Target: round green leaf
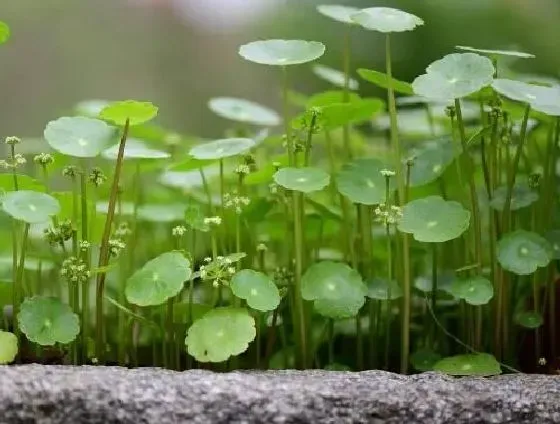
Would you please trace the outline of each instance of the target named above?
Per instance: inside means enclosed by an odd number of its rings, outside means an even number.
[[[361,10],[357,8],[339,5],[317,5],[317,11],[323,15],[332,19],[339,22],[347,24],[356,24],[350,17]]]
[[[345,73],[335,69],[324,65],[319,64],[315,64],[312,68],[315,75],[324,80],[340,88],[344,88],[345,84]],[[351,90],[358,90],[360,84],[354,79],[349,77],[348,82],[348,88]]]
[[[410,360],[413,367],[418,371],[423,372],[432,371],[435,364],[441,359],[441,355],[427,348],[423,348],[418,350],[411,355]]]
[[[466,279],[457,279],[453,281],[450,290],[451,294],[460,299],[464,299],[466,303],[477,306],[487,304],[492,299],[494,292],[492,282],[486,278],[479,276],[474,276]]]
[[[230,286],[233,293],[236,297],[246,300],[249,307],[253,309],[265,312],[276,309],[280,302],[280,297],[278,289],[272,280],[266,275],[260,272],[248,269],[244,269],[236,273],[231,280]]]
[[[538,193],[530,188],[527,183],[517,183],[513,188],[511,200],[511,209],[512,211],[521,209],[529,206],[538,200],[539,196]],[[492,200],[490,201],[490,205],[494,210],[502,211],[505,205],[507,193],[507,186],[501,186],[494,191]]]
[[[274,39],[272,40],[265,40],[252,42],[241,46],[238,53],[245,59],[249,61],[261,64],[275,66],[284,66],[301,64],[313,61],[324,55],[325,47],[322,43],[314,41],[294,40],[282,40]]]
[[[306,167],[302,168],[297,168],[287,167],[279,170],[273,176],[275,182],[279,185],[289,190],[297,191],[305,193],[308,193],[321,190],[329,184],[330,180],[330,176],[326,172],[319,168]]]
[[[478,353],[476,354],[467,354],[448,357],[440,360],[434,365],[433,370],[456,376],[489,376],[501,374],[501,370],[500,365],[492,355],[484,353]]]
[[[528,104],[533,108],[539,111],[552,116],[560,116],[560,88],[556,87],[548,87],[530,84],[525,82],[506,79],[495,79],[492,86],[498,93],[512,100]]]
[[[165,204],[142,204],[139,206],[137,211],[139,220],[143,221],[159,223],[170,223],[183,220],[186,209],[186,205],[183,203],[169,203]]]
[[[37,296],[25,299],[21,306],[18,316],[18,322],[21,330],[29,340],[43,346],[51,346],[57,343],[67,344],[73,341],[79,333],[80,329],[78,317],[67,304],[62,303],[58,298]]]
[[[344,165],[336,178],[337,187],[339,192],[354,203],[369,205],[373,205],[385,202],[386,192],[386,184],[385,179],[380,171],[388,167],[380,161],[372,158],[366,159],[358,159]]]
[[[302,284],[301,291],[302,297],[306,300],[314,301],[315,308],[321,315],[335,319],[339,319],[351,317],[356,315],[365,302],[365,297],[367,294],[367,288],[358,272],[343,263],[326,261],[312,264],[302,277]]]
[[[129,100],[110,103],[110,104],[103,108],[99,115],[100,118],[110,121],[120,126],[124,126],[128,119],[131,126],[141,124],[151,120],[158,114],[158,108],[149,102],[142,102]]]
[[[189,328],[185,341],[187,347],[188,353],[194,357],[198,362],[224,362],[232,356],[239,355],[247,350],[250,342],[254,340],[256,333],[255,322],[253,318],[246,309],[225,307],[213,309],[198,320]]]
[[[280,116],[273,110],[254,102],[239,98],[223,97],[218,97],[210,100],[208,104],[209,108],[216,114],[221,117],[234,121],[263,126],[275,126],[280,124],[281,120]]]
[[[460,152],[450,138],[446,137],[436,141],[429,142],[418,148],[414,149],[409,153],[409,157],[413,158],[414,162],[410,172],[410,184],[412,187],[421,186],[430,183],[440,177],[457,156],[461,153]]]
[[[372,299],[383,300],[393,300],[402,297],[403,293],[401,288],[396,280],[387,281],[389,280],[382,278],[372,278],[367,282],[367,286],[368,290],[367,297]]]
[[[216,160],[238,155],[246,152],[255,146],[255,141],[247,138],[230,138],[226,139],[221,139],[195,146],[188,153],[196,159],[203,160]]]
[[[2,199],[2,206],[4,211],[14,218],[32,224],[45,222],[50,220],[51,216],[57,215],[60,211],[60,205],[57,199],[47,194],[33,191],[29,191],[22,190],[7,193]]]
[[[546,267],[549,263],[553,255],[552,248],[547,240],[536,233],[523,230],[518,230],[507,234],[500,239],[497,246],[498,261],[504,269],[519,275],[528,275],[534,273],[540,267]]]
[[[0,364],[2,365],[10,363],[14,361],[18,351],[18,341],[16,336],[12,333],[4,331],[0,331]]]
[[[162,304],[179,293],[183,287],[184,282],[190,278],[191,274],[191,265],[189,260],[185,258],[183,254],[176,251],[164,253],[149,261],[140,269],[135,272],[126,282],[125,294],[128,302],[140,306],[153,306]]]
[[[2,44],[6,42],[10,37],[10,29],[8,25],[5,22],[1,21],[0,22],[0,44]]]
[[[535,311],[523,311],[515,315],[515,322],[522,327],[530,329],[534,329],[538,328],[543,325],[544,321],[543,316],[539,313]]]
[[[124,159],[138,160],[149,159],[166,159],[172,156],[167,152],[150,148],[143,142],[139,140],[130,138],[126,142],[124,152]],[[103,151],[101,156],[109,160],[117,160],[119,148],[119,144],[116,144]]]
[[[363,9],[351,16],[352,20],[366,29],[385,33],[411,31],[417,27],[423,25],[424,21],[420,18],[414,15],[398,9],[383,7],[375,7]]]
[[[420,199],[410,202],[403,207],[403,215],[398,224],[398,229],[403,232],[407,233],[411,233],[416,240],[422,242],[445,242],[456,238],[460,236],[466,231],[469,226],[470,218],[470,212],[462,207],[460,203],[453,201],[447,201],[439,196],[431,196]]]
[[[493,79],[495,69],[490,59],[473,53],[455,53],[447,55],[443,58],[430,64],[426,69],[426,73],[416,78],[412,84],[415,94],[426,98],[430,100],[448,102],[468,96],[491,84]]]
[[[560,230],[551,230],[545,234],[545,238],[549,241],[550,244],[552,249],[551,252],[551,259],[558,260],[560,259]]]
[[[465,51],[487,55],[493,57],[502,56],[520,58],[528,59],[531,58],[535,58],[535,55],[529,53],[514,51],[480,49],[469,46],[456,46],[456,49],[460,50]]]
[[[77,157],[95,157],[108,147],[115,139],[116,134],[115,129],[111,127],[101,120],[84,117],[63,117],[53,121],[49,122],[44,131],[44,138],[53,149],[65,155]]]

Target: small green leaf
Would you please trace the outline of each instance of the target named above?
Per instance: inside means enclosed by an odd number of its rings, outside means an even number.
[[[324,65],[319,64],[315,64],[312,68],[315,75],[324,80],[340,88],[345,88],[346,78],[344,72],[338,70]],[[360,84],[354,79],[349,77],[348,82],[348,88],[351,90],[358,90]]]
[[[515,322],[519,325],[526,328],[530,329],[534,329],[538,328],[543,325],[544,321],[543,316],[539,313],[535,311],[524,311],[519,313],[515,314]]]
[[[63,117],[53,121],[49,122],[44,131],[44,138],[53,149],[65,155],[76,157],[96,157],[112,143],[115,141],[116,134],[115,129],[111,127],[101,120],[84,117]]]
[[[406,95],[411,95],[415,93],[412,86],[410,83],[398,80],[394,78],[389,79],[387,74],[373,70],[367,69],[361,69],[356,70],[361,78],[378,86],[385,89],[389,88],[390,81],[395,92],[400,93]]]
[[[410,171],[410,186],[415,187],[425,185],[431,183],[441,176],[453,161],[460,153],[456,146],[448,136],[440,139],[429,142],[418,148],[411,150],[408,156],[413,159],[413,165]]]
[[[361,10],[357,8],[339,5],[317,5],[317,11],[323,15],[332,19],[339,22],[347,24],[356,24],[350,17]]]
[[[306,300],[314,301],[314,305],[317,312],[324,316],[336,319],[346,318],[355,316],[364,304],[367,293],[367,288],[363,282],[359,273],[343,263],[326,261],[312,264],[302,277],[302,286],[301,291],[302,297]]]
[[[470,95],[491,84],[493,80],[495,69],[490,59],[473,53],[455,53],[447,55],[443,58],[430,64],[426,69],[426,73],[416,78],[412,84],[415,94],[419,95],[428,99],[447,103]]]
[[[330,176],[326,172],[319,168],[306,167],[302,168],[297,168],[287,167],[281,169],[274,174],[274,181],[279,185],[289,190],[297,191],[305,193],[308,193],[321,190],[329,184],[330,180]]]
[[[510,207],[512,211],[518,210],[529,206],[538,200],[539,196],[537,192],[531,189],[528,184],[524,182],[525,183],[516,183],[513,188]],[[502,212],[506,202],[507,191],[508,191],[507,186],[500,186],[494,191],[492,200],[490,202],[490,206],[494,209]]]
[[[497,255],[500,265],[506,270],[519,275],[528,275],[533,273],[540,267],[544,267],[548,266],[553,254],[552,248],[546,239],[536,233],[523,230],[518,230],[504,235],[499,241],[497,247]]]
[[[503,56],[507,57],[524,58],[524,59],[535,58],[535,55],[529,53],[514,51],[498,50],[480,49],[469,46],[456,46],[456,49],[486,55],[492,57]]]
[[[263,40],[253,42],[240,46],[239,53],[244,59],[255,63],[274,66],[285,66],[301,64],[313,61],[321,57],[325,51],[325,47],[322,43],[314,41],[294,40],[282,40],[275,39],[271,40]]]
[[[209,108],[216,114],[221,117],[234,121],[239,122],[262,126],[275,126],[281,124],[281,119],[277,112],[252,101],[238,98],[224,97],[218,97],[210,100],[208,104]]]
[[[470,220],[470,212],[462,207],[462,205],[454,201],[446,201],[439,196],[431,196],[420,199],[410,202],[403,207],[403,215],[398,224],[398,229],[403,232],[407,233],[411,233],[416,240],[422,242],[435,242],[439,243],[448,241],[456,238],[460,236],[466,231],[469,226]]]
[[[124,126],[129,119],[130,126],[142,124],[151,120],[158,114],[158,108],[149,102],[142,102],[131,100],[112,102],[104,108],[102,110],[99,115],[100,118],[112,122],[117,125]]]
[[[63,303],[58,298],[50,297],[33,296],[35,297],[25,299],[21,305],[21,309],[18,315],[18,322],[21,330],[29,340],[43,346],[51,346],[57,343],[66,344],[72,342],[80,332],[79,319],[69,306]]]
[[[441,360],[441,355],[433,351],[428,348],[423,348],[412,353],[410,360],[413,367],[418,371],[423,372],[432,371],[436,363]]]
[[[137,160],[160,159],[167,159],[172,156],[167,152],[150,148],[142,141],[135,139],[129,138],[125,144],[124,153],[124,160]],[[102,157],[109,160],[117,160],[119,148],[119,143],[104,150],[101,154]]]
[[[400,286],[396,280],[391,280],[390,283],[387,279],[381,278],[372,278],[367,282],[367,286],[368,290],[367,297],[372,299],[383,300],[392,300],[396,299],[401,298],[403,294],[402,290]]]
[[[346,197],[353,203],[368,205],[373,205],[385,202],[386,190],[385,176],[384,178],[380,171],[388,167],[380,161],[372,158],[366,159],[358,159],[344,165],[342,169],[336,177],[336,183],[339,192]],[[394,191],[393,187],[390,192]]]
[[[255,146],[255,141],[247,138],[229,138],[227,139],[221,139],[195,146],[190,150],[189,154],[196,159],[201,160],[216,160],[239,155],[246,152]]]
[[[256,333],[255,322],[253,318],[246,309],[225,307],[226,308],[217,308],[212,310],[199,319],[189,328],[185,341],[188,353],[200,362],[224,362],[232,356],[236,356],[244,352],[248,349],[249,343],[254,340]]]
[[[410,31],[424,24],[423,20],[416,16],[398,9],[383,7],[365,8],[350,17],[352,20],[366,29],[386,33]]]
[[[278,289],[272,280],[266,275],[260,272],[248,269],[244,269],[236,273],[231,280],[230,286],[233,293],[236,297],[246,300],[249,307],[264,312],[276,309],[280,302],[280,297]]]
[[[501,370],[500,365],[492,355],[484,353],[478,353],[476,354],[467,354],[448,357],[440,360],[434,365],[433,370],[456,376],[491,376],[501,374]]]
[[[0,364],[2,365],[10,363],[14,361],[18,351],[18,342],[17,338],[13,333],[4,331],[0,331]]]
[[[7,42],[10,37],[11,34],[9,26],[4,22],[0,20],[0,44]]]
[[[57,199],[47,194],[31,191],[23,191],[9,192],[2,199],[2,204],[3,210],[15,219],[23,221],[30,224],[46,222],[50,220],[51,216],[57,215],[60,211],[60,205]]]
[[[173,251],[162,254],[146,263],[142,268],[138,270],[127,280],[125,292],[128,302],[140,306],[153,306],[162,304],[179,293],[183,287],[184,282],[190,278],[191,274],[191,265],[189,260],[180,252]]]
[[[451,294],[460,299],[464,299],[466,303],[476,306],[487,304],[492,298],[494,294],[492,282],[481,276],[473,276],[468,278],[454,280],[450,289]]]

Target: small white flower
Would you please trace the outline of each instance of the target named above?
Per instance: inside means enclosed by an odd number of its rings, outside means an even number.
[[[232,275],[235,274],[236,270],[235,267],[228,267],[228,273]]]
[[[394,171],[386,169],[384,169],[380,171],[381,175],[385,177],[392,177],[396,175],[396,173]]]
[[[172,229],[172,235],[175,237],[179,237],[183,236],[186,232],[187,230],[184,226],[180,225],[178,225]]]

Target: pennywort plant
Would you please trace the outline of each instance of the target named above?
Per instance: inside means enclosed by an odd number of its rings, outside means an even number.
[[[454,375],[489,375],[520,370],[555,372],[558,366],[557,307],[557,262],[560,258],[560,233],[557,216],[557,166],[560,135],[560,81],[518,74],[508,67],[511,60],[531,60],[530,53],[463,47],[431,63],[412,83],[397,79],[398,63],[393,63],[392,38],[414,37],[412,31],[422,31],[423,19],[404,11],[380,7],[363,9],[334,5],[319,5],[317,11],[344,30],[342,63],[333,68],[319,62],[327,48],[318,41],[274,39],[250,42],[239,47],[240,59],[277,68],[282,113],[250,100],[225,95],[208,100],[208,111],[227,121],[228,130],[211,141],[178,134],[155,123],[159,108],[146,101],[80,101],[73,113],[47,123],[40,143],[7,136],[0,180],[3,230],[7,239],[1,259],[0,300],[3,311],[0,333],[0,363],[45,361],[79,364],[117,364],[125,366],[160,366],[172,369],[205,368],[221,371],[256,368],[384,369],[405,372],[435,370]],[[364,30],[383,33],[385,70],[352,69],[350,40]],[[292,65],[305,68],[330,88],[320,93],[294,93]],[[386,93],[382,98],[364,97],[359,90],[370,83]],[[9,39],[9,28],[0,22],[0,44]]]

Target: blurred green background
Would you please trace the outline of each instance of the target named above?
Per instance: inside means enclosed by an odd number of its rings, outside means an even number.
[[[245,62],[237,54],[238,46],[249,41],[270,38],[299,38],[321,41],[327,45],[327,52],[320,62],[339,68],[344,26],[318,14],[314,7],[320,3],[335,3],[358,7],[385,6],[397,7],[416,14],[425,20],[426,25],[415,31],[394,36],[395,75],[409,81],[422,72],[427,64],[449,52],[458,44],[487,48],[514,48],[536,54],[538,59],[513,64],[524,71],[559,77],[560,63],[560,0],[346,0],[333,1],[297,0],[1,0],[0,18],[12,27],[12,39],[0,49],[0,135],[38,136],[48,121],[68,113],[77,101],[89,99],[132,99],[152,101],[160,107],[159,123],[182,133],[213,137],[222,136],[225,123],[211,114],[205,105],[209,98],[220,95],[245,97],[273,107],[279,104],[279,81],[277,70]],[[383,39],[374,33],[356,28],[353,32],[354,67],[368,67],[382,70],[384,57]],[[298,68],[294,81],[298,90],[308,93],[329,87],[314,77],[309,67]],[[375,95],[373,86],[363,83],[361,91]]]

